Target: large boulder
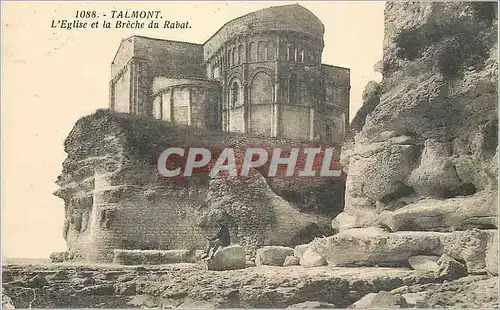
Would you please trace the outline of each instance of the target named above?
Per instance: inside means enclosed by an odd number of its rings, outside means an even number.
[[[278,266],[282,266],[287,256],[293,256],[295,250],[292,248],[280,246],[266,246],[256,250],[256,257],[256,262],[255,260],[257,266],[263,265]]]
[[[246,268],[246,253],[244,248],[239,245],[230,245],[230,246],[219,249],[216,253],[213,258],[206,260],[206,268],[209,270],[219,271],[228,270],[242,269]]]
[[[299,244],[301,245],[297,245],[294,249],[294,256],[298,258],[299,260],[301,259],[303,254],[306,250],[308,248],[309,244]]]
[[[459,197],[444,200],[440,199],[425,199],[408,205],[394,211],[382,211],[378,219],[379,224],[389,227],[391,231],[410,230],[460,230],[472,228],[483,228],[490,229],[498,226],[497,211],[497,198],[494,192],[485,190],[473,196]]]
[[[485,259],[488,241],[495,234],[496,230],[481,231],[477,229],[447,233],[441,232],[423,232],[409,231],[390,233],[380,228],[369,228],[351,229],[323,239],[316,239],[309,247],[324,257],[329,265],[338,266],[349,266],[358,265],[373,266],[378,265],[401,266],[408,267],[408,259],[413,256],[420,255],[428,255],[439,256],[445,253],[454,258],[465,262],[469,272],[484,272],[486,266]]]

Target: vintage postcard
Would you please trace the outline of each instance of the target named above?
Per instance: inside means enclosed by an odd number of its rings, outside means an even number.
[[[2,308],[498,308],[498,6],[496,2],[230,1],[75,2],[69,1],[1,1],[2,72],[1,97],[2,148]]]

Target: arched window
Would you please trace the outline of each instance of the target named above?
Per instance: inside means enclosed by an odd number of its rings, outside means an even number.
[[[258,43],[257,54],[257,61],[264,61],[266,57],[266,46],[265,42],[261,41]]]
[[[255,62],[257,59],[257,44],[253,42],[251,42],[249,46],[249,57],[248,57],[250,62]]]
[[[295,47],[294,51],[293,60],[294,61],[300,61],[300,51],[301,51],[300,47]]]
[[[232,84],[231,89],[231,107],[234,107],[238,105],[239,99],[239,86],[237,82],[235,80]]]
[[[232,52],[230,49],[228,52],[227,59],[227,63],[228,67],[231,67],[233,65],[233,61]]]
[[[327,120],[325,124],[325,139],[328,141],[332,141],[333,139],[334,131],[335,127],[333,122],[329,120]]]
[[[212,76],[212,78],[219,78],[220,76],[220,69],[219,64],[220,63],[216,62],[213,67]]]
[[[305,53],[303,49],[300,54],[300,62],[304,62],[305,56],[304,57]]]
[[[238,59],[237,50],[238,49],[234,48],[232,50],[232,58],[233,66],[234,66],[238,64]]]
[[[292,104],[300,104],[300,84],[297,75],[293,72],[290,77],[289,84],[289,103]]]

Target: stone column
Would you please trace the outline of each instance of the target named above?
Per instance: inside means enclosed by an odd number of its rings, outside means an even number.
[[[309,139],[310,141],[314,141],[314,113],[315,111],[313,106],[311,104],[310,108],[309,129]]]
[[[242,128],[244,133],[248,133],[250,128],[249,123],[250,125],[250,119],[251,115],[248,97],[249,92],[248,88],[248,84],[245,77],[244,77],[244,81],[242,83],[243,103],[243,117],[244,121],[243,124],[243,128]],[[244,65],[247,66],[247,64]]]
[[[190,125],[192,124],[192,92],[191,88],[187,88],[188,96],[188,101],[187,118],[187,124]]]
[[[250,127],[249,129],[250,119],[251,115],[248,97],[249,97],[248,84],[248,38],[243,43],[244,54],[243,65],[243,77],[242,81],[243,109],[243,120],[244,118],[243,127],[243,132],[248,134]]]
[[[174,87],[171,87],[169,91],[170,91],[170,103],[169,101],[170,107],[170,120],[171,122],[175,122],[174,111]]]
[[[281,96],[280,92],[281,90],[280,86],[279,65],[279,60],[281,56],[280,43],[280,36],[277,36],[276,39],[277,52],[274,71],[275,71],[274,81],[275,83],[274,92],[273,113],[272,130],[272,134],[271,132],[272,137],[280,137],[280,128],[281,124],[280,119],[280,108]]]

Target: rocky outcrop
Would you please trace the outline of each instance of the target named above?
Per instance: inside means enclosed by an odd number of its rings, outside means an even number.
[[[382,291],[390,291],[403,286],[410,288],[418,284],[432,283],[441,281],[433,276],[406,269],[380,268],[337,268],[333,270],[328,267],[304,268],[299,266],[283,267],[268,266],[226,271],[203,270],[201,266],[194,264],[185,264],[146,266],[115,266],[107,264],[98,266],[81,265],[75,264],[26,265],[4,265],[2,271],[4,294],[10,297],[13,305],[17,308],[95,308],[228,308],[286,308],[290,306],[308,302],[311,306],[317,303],[324,305],[331,304],[341,308],[347,307],[367,294]],[[40,285],[33,285],[31,279],[35,277]]]
[[[475,195],[464,197],[457,197],[444,200],[432,199],[424,199],[393,211],[382,211],[379,216],[377,223],[389,228],[392,231],[415,230],[442,231],[461,230],[473,228],[495,229],[498,225],[498,219],[496,215],[496,191],[489,190],[485,190]]]
[[[435,308],[439,307],[446,308],[467,308],[471,309],[476,308],[498,308],[498,278],[492,278],[485,276],[469,276],[460,279],[438,284],[433,283],[427,284],[419,284],[408,286],[404,286],[390,291],[391,295],[403,297],[410,308]]]
[[[495,230],[476,230],[458,231],[449,233],[437,232],[418,232],[414,231],[390,233],[379,228],[349,229],[333,236],[316,239],[309,247],[324,257],[329,265],[336,266],[394,266],[407,267],[410,256],[425,255],[439,256],[446,254],[458,260],[465,262],[468,272],[481,273],[486,271],[486,254],[489,242],[499,232]]]
[[[230,245],[230,246],[219,249],[216,253],[213,258],[209,258],[206,262],[207,269],[210,270],[220,271],[227,270],[244,269],[246,266],[246,253],[244,248],[239,245]]]
[[[114,252],[113,263],[125,265],[149,265],[164,264],[187,263],[192,263],[196,260],[194,254],[189,252],[188,250],[163,250],[165,251],[157,250],[127,250],[115,249]]]
[[[370,85],[366,92],[381,95],[379,104],[373,97],[360,117],[365,119],[362,126],[358,126],[354,139],[346,142],[343,147],[341,161],[347,174],[345,206],[343,215],[333,223],[335,229],[375,226],[389,227],[392,231],[405,230],[430,230],[434,231],[463,230],[475,227],[489,229],[497,227],[497,133],[498,129],[497,104],[498,64],[496,3],[407,3],[389,2],[385,10],[385,34],[380,91],[373,91],[375,85]]]
[[[210,149],[215,157],[226,147],[234,148],[239,156],[248,147],[253,146],[268,149],[280,147],[285,151],[292,147],[305,147],[310,143],[244,135],[233,133],[212,132],[162,121],[101,110],[79,120],[65,141],[65,150],[68,155],[63,165],[63,171],[56,183],[61,187],[55,194],[65,201],[65,220],[63,235],[67,242],[69,249],[77,258],[89,261],[113,261],[113,249],[130,250],[162,250],[185,249],[191,252],[205,247],[206,237],[215,233],[215,218],[224,213],[229,223],[232,242],[243,245],[248,253],[254,255],[257,247],[265,245],[294,245],[311,241],[315,236],[330,233],[328,221],[322,214],[335,214],[339,211],[333,200],[321,200],[319,209],[314,211],[289,195],[283,198],[274,192],[286,187],[291,190],[330,192],[337,181],[342,185],[342,178],[317,178],[312,182],[304,182],[298,178],[274,177],[272,189],[268,178],[259,170],[252,170],[249,177],[225,177],[210,179],[207,170],[197,169],[191,177],[165,178],[158,173],[156,158],[169,147],[204,147]],[[312,211],[308,215],[300,210]]]
[[[389,291],[384,291],[367,294],[348,308],[467,308],[471,309],[476,308],[498,308],[498,278],[490,278],[483,276],[469,276],[460,279],[438,284],[434,283],[405,286]]]

